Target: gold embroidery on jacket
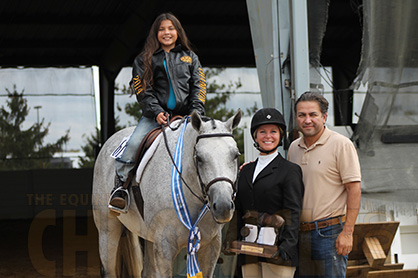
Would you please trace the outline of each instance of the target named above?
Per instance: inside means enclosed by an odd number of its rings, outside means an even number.
[[[187,63],[191,64],[192,62],[192,58],[189,56],[184,56],[180,58],[181,61]]]
[[[200,79],[198,83],[199,88],[200,88],[198,96],[198,98],[203,104],[205,103],[206,95],[206,78],[203,69],[200,67],[199,66],[198,72]]]
[[[139,95],[143,90],[141,79],[140,80],[139,75],[136,75],[133,79],[133,81],[134,89],[137,95]]]

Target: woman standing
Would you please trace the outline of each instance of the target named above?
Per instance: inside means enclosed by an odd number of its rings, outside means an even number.
[[[204,106],[206,95],[206,81],[204,72],[197,56],[191,49],[189,41],[179,20],[172,13],[163,13],[157,17],[152,26],[142,51],[136,58],[133,65],[133,75],[130,85],[142,107],[142,117],[130,138],[121,157],[116,159],[116,173],[115,186],[109,202],[109,208],[114,209],[118,212],[124,212],[128,197],[122,187],[134,165],[136,152],[142,140],[149,131],[163,124],[167,124],[167,114],[184,116],[191,114],[195,109],[201,116],[205,114]]]
[[[235,200],[236,212],[227,234],[226,245],[235,239],[244,239],[235,230],[239,231],[248,223],[254,224],[254,217],[259,218],[255,220],[259,227],[272,226],[271,219],[276,219],[279,214],[284,220],[284,226],[276,226],[277,234],[275,244],[279,250],[270,258],[242,255],[238,255],[238,274],[243,277],[293,277],[298,260],[298,249],[299,217],[301,212],[304,189],[301,170],[299,166],[284,159],[277,151],[286,133],[286,125],[282,114],[274,108],[263,108],[255,113],[251,122],[251,134],[254,141],[254,145],[260,153],[256,161],[249,163],[242,168],[239,179],[237,195]]]

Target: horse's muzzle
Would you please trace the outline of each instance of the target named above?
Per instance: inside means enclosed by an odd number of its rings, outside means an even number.
[[[213,202],[211,206],[211,212],[214,220],[219,224],[223,224],[229,222],[232,218],[235,208],[234,201],[229,201],[231,202]]]

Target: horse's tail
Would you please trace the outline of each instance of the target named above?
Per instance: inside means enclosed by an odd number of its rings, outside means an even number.
[[[139,237],[135,235],[127,229],[125,229],[120,239],[118,251],[118,256],[116,273],[120,275],[119,277],[141,277],[141,273],[143,268],[143,254],[141,244],[139,240]]]

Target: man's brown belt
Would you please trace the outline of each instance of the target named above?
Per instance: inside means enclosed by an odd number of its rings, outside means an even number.
[[[316,228],[315,222],[317,225],[318,229],[325,228],[329,226],[335,225],[340,223],[340,219],[341,219],[341,223],[344,223],[346,219],[346,216],[344,215],[342,216],[338,216],[330,219],[324,220],[320,221],[322,220],[306,223],[301,223],[300,226],[300,231],[304,232],[313,230],[317,229]]]

